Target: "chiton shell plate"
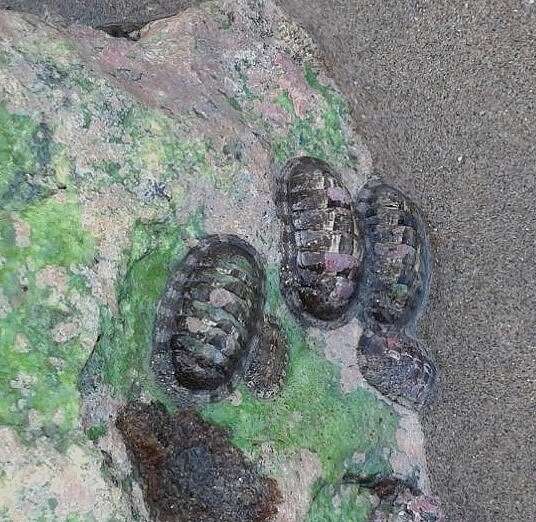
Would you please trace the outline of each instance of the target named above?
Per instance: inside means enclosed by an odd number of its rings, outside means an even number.
[[[230,393],[233,384],[240,375],[253,343],[257,343],[262,324],[264,301],[265,274],[256,252],[252,246],[236,236],[230,235],[212,235],[201,240],[198,245],[190,250],[170,280],[157,309],[152,358],[152,366],[157,378],[180,403],[187,404],[193,402],[217,400]]]
[[[365,241],[365,257],[363,281],[360,287],[360,301],[365,325],[375,331],[393,327],[406,328],[412,331],[424,307],[429,291],[431,254],[425,224],[416,205],[397,189],[379,182],[370,182],[360,191],[357,206],[360,224]]]
[[[279,177],[276,201],[283,222],[282,245],[282,289],[289,307],[295,315],[310,325],[333,328],[345,323],[350,318],[352,305],[355,301],[363,251],[359,230],[356,224],[352,198],[342,181],[341,176],[325,162],[311,157],[299,157],[288,162]]]

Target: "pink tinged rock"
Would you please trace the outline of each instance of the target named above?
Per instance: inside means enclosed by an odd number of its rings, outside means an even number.
[[[290,123],[291,118],[289,114],[283,109],[275,104],[266,102],[258,106],[257,109],[265,118],[277,124],[282,125]]]
[[[386,338],[386,342],[388,350],[395,350],[400,347],[400,342],[398,338],[393,336],[391,336]]]

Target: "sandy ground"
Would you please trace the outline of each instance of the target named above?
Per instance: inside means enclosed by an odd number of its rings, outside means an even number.
[[[435,257],[434,278],[430,305],[422,323],[422,335],[436,355],[442,371],[441,399],[424,417],[433,486],[442,499],[451,522],[525,522],[534,519],[536,511],[536,359],[535,224],[536,106],[536,2],[532,0],[450,0],[391,2],[384,0],[280,0],[280,4],[310,31],[319,44],[332,73],[351,103],[356,121],[371,150],[378,174],[407,191],[422,206],[430,224]],[[171,13],[193,1],[63,0],[36,2],[32,0],[0,0],[0,7],[27,8],[41,13],[59,11],[71,18],[97,26],[118,24],[121,20],[136,24]]]

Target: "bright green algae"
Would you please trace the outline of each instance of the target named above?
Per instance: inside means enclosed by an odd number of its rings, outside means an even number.
[[[293,101],[286,90],[276,96],[275,103],[290,115],[292,121],[287,135],[274,137],[273,148],[274,155],[277,161],[282,163],[295,156],[298,151],[302,151],[307,154],[330,162],[334,165],[343,166],[351,164],[347,141],[344,129],[344,122],[348,114],[346,105],[342,97],[330,88],[319,81],[315,72],[311,66],[306,64],[304,68],[305,79],[310,87],[321,95],[320,116],[316,118],[311,115],[300,117],[296,114]]]
[[[101,335],[99,341],[85,371],[87,379],[97,378],[109,385],[118,396],[133,397],[143,388],[157,399],[168,402],[154,382],[149,366],[149,362],[156,308],[171,271],[185,254],[187,250],[186,240],[202,235],[202,214],[196,213],[184,227],[167,222],[145,223],[136,223],[132,236],[132,246],[126,261],[125,274],[118,287],[118,313],[114,316],[106,309],[102,310]]]
[[[30,228],[29,246],[16,246],[13,221],[7,212],[0,213],[0,250],[2,257],[0,269],[0,287],[11,308],[0,321],[2,333],[0,340],[0,351],[3,359],[0,368],[0,423],[22,430],[28,422],[28,414],[31,409],[40,414],[45,432],[51,436],[67,434],[77,422],[79,404],[77,390],[78,375],[89,353],[77,337],[59,345],[52,337],[51,331],[56,324],[71,316],[72,312],[65,301],[53,299],[51,288],[39,286],[36,281],[39,271],[47,267],[62,269],[67,273],[76,266],[87,263],[93,256],[94,246],[90,236],[81,227],[78,207],[71,198],[61,203],[51,199],[30,205],[17,214]],[[65,299],[74,298],[80,293],[79,289],[67,287]]]

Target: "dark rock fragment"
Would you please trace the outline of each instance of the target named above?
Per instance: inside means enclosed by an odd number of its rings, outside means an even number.
[[[117,425],[122,434],[128,451],[137,471],[151,515],[159,521],[202,522],[259,522],[272,520],[276,513],[280,495],[275,480],[260,475],[253,465],[247,462],[240,450],[231,445],[224,430],[206,423],[193,410],[187,410],[175,415],[169,415],[162,406],[153,404],[131,403],[118,416]]]

